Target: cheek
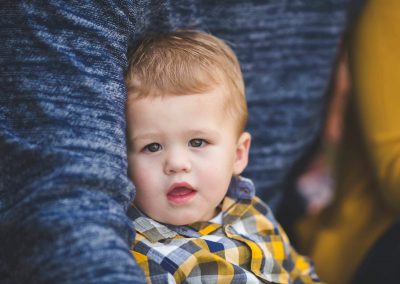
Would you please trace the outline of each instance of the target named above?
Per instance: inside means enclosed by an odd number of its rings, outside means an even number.
[[[233,150],[223,149],[223,148],[216,151],[215,151],[208,156],[207,162],[209,171],[214,175],[220,175],[223,173],[227,175],[232,175],[233,171],[233,167],[235,158],[235,154]]]
[[[202,160],[202,166],[197,168],[201,176],[203,181],[213,185],[214,186],[221,186],[221,184],[225,186],[231,179],[233,172],[234,155],[222,150],[223,151],[216,151],[212,153],[209,157]]]
[[[151,181],[153,180],[152,174],[156,171],[155,170],[151,170],[151,168],[145,160],[138,158],[133,157],[129,161],[129,175],[136,187],[137,188],[145,188],[151,185]]]
[[[143,210],[147,210],[147,207],[152,204],[151,200],[154,200],[155,196],[155,190],[158,188],[155,182],[158,180],[154,175],[154,170],[149,169],[140,163],[133,163],[130,172],[130,176],[136,188],[135,204],[139,206]]]

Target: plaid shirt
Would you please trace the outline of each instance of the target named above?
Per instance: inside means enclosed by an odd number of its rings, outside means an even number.
[[[221,205],[223,220],[222,224],[207,222],[199,222],[185,226],[173,226],[159,223],[147,217],[135,207],[130,207],[129,214],[134,220],[137,235],[131,249],[135,258],[144,271],[149,283],[271,283],[314,283],[319,281],[310,260],[297,254],[291,246],[286,235],[274,218],[268,206],[258,198],[254,196],[254,186],[250,180],[240,177],[233,178],[227,194]]]

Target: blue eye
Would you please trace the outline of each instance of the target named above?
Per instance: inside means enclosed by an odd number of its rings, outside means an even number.
[[[162,148],[162,146],[158,143],[153,143],[146,145],[144,148],[145,151],[154,152],[160,151]]]
[[[197,138],[195,139],[191,139],[189,142],[189,146],[197,148],[200,147],[204,147],[207,143],[207,141],[203,139]]]

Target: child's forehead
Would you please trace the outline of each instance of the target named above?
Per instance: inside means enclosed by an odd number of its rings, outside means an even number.
[[[181,95],[167,94],[160,96],[150,96],[143,98],[133,99],[128,106],[128,114],[134,122],[148,124],[162,124],[165,120],[175,124],[168,127],[175,127],[173,126],[186,125],[197,126],[201,129],[207,123],[220,123],[230,117],[226,109],[224,96],[218,88],[206,93]]]
[[[156,89],[150,90],[145,94],[128,94],[128,108],[130,103],[132,103],[140,101],[140,104],[153,104],[156,102],[164,102],[171,98],[182,98],[189,101],[191,100],[200,103],[204,102],[206,103],[208,102],[200,99],[203,97],[207,97],[215,99],[219,102],[218,106],[221,106],[222,110],[220,111],[225,111],[230,102],[233,98],[229,96],[229,91],[222,85],[214,85],[205,90],[200,92],[196,91],[190,92],[192,91],[184,92],[185,93],[171,91],[157,90]]]

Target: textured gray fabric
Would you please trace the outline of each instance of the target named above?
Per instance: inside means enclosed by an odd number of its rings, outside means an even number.
[[[126,169],[123,72],[126,67],[126,52],[144,33],[182,27],[199,28],[210,32],[230,42],[241,61],[247,87],[250,116],[248,127],[253,136],[250,164],[245,174],[254,180],[259,195],[274,208],[279,199],[279,188],[290,168],[315,137],[320,126],[324,97],[340,33],[344,23],[345,0],[308,1],[304,0],[214,1],[160,1],[44,1],[2,0],[0,4],[0,240],[0,283],[134,283],[141,280],[141,274],[127,248],[134,237],[131,221],[125,216],[125,210],[133,197],[134,190],[126,175]]]

